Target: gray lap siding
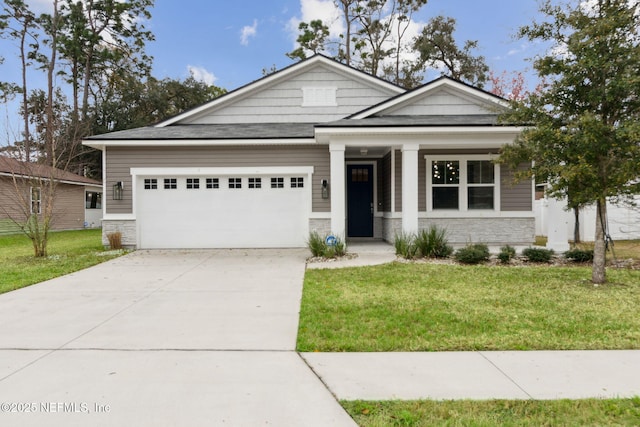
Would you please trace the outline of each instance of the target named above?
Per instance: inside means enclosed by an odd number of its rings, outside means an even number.
[[[304,146],[269,146],[257,147],[253,146],[229,147],[162,147],[144,148],[110,147],[105,151],[106,163],[107,190],[111,188],[117,181],[123,181],[125,186],[122,200],[112,200],[111,195],[105,196],[107,214],[132,214],[132,186],[130,168],[153,167],[157,168],[166,167],[262,167],[311,166],[315,169],[312,180],[312,206],[314,212],[330,212],[330,199],[322,199],[320,180],[330,178],[329,151],[328,146]]]

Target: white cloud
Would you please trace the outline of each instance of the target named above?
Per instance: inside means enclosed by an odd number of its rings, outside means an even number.
[[[250,37],[254,37],[256,36],[258,23],[254,18],[253,25],[251,26],[244,26],[241,31],[241,44],[246,47],[249,43],[249,39]]]
[[[340,10],[335,5],[333,0],[300,0],[300,17],[293,17],[288,21],[287,30],[291,37],[294,47],[297,47],[296,40],[299,34],[298,26],[302,22],[309,22],[313,20],[321,20],[329,29],[331,39],[337,39],[345,30],[343,23],[342,23]]]
[[[214,74],[210,72],[203,67],[188,65],[187,68],[191,76],[196,80],[204,83],[210,86],[213,85],[217,78]]]

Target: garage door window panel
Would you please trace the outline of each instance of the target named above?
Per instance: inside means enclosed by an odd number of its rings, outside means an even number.
[[[274,178],[271,178],[271,188],[284,188],[284,178],[282,177],[278,177]]]
[[[304,178],[302,177],[291,177],[291,188],[303,188],[304,186]]]
[[[158,188],[157,183],[157,179],[144,179],[144,189],[147,190],[154,190]]]
[[[251,189],[260,189],[261,187],[261,178],[249,178],[248,187]]]
[[[231,189],[241,189],[242,187],[242,182],[241,178],[229,178],[228,182],[230,190]]]
[[[165,177],[164,182],[164,189],[177,189],[177,179],[173,178],[166,179]]]
[[[217,178],[207,178],[206,181],[206,188],[209,189],[219,189],[219,179]]]
[[[199,189],[200,185],[200,180],[197,178],[187,178],[186,181],[186,188],[189,189]]]

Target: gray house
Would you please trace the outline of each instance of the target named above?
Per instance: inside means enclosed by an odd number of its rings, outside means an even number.
[[[84,144],[103,150],[105,190],[103,232],[121,231],[126,245],[142,248],[194,248],[303,247],[311,231],[345,237],[381,238],[391,242],[400,231],[411,233],[434,224],[447,228],[452,243],[529,244],[534,240],[535,222],[533,211],[534,183],[513,184],[509,170],[491,162],[503,145],[511,143],[521,129],[497,124],[497,113],[507,105],[503,99],[450,78],[441,78],[410,91],[322,56],[317,55],[242,87],[197,108],[153,126],[89,137]]]

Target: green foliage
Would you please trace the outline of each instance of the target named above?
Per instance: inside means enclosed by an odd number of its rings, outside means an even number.
[[[526,248],[522,251],[522,255],[529,261],[532,262],[549,263],[553,256],[554,251],[550,249],[529,247],[530,248]]]
[[[640,418],[640,397],[627,399],[537,400],[439,400],[405,401],[398,400],[390,401],[340,401],[341,404],[359,426],[518,426],[614,426],[637,425]]]
[[[415,243],[415,235],[402,232],[402,233],[396,235],[394,239],[394,243],[396,255],[400,256],[406,259],[411,259],[415,258],[418,252],[418,248]]]
[[[462,48],[458,47],[453,34],[456,28],[456,21],[452,17],[436,16],[428,22],[414,42],[414,48],[420,56],[421,62],[428,67],[437,69],[444,66],[446,75],[458,80],[465,81],[475,86],[481,87],[488,79],[488,67],[483,56],[475,56],[471,51],[478,48],[478,41],[467,40]]]
[[[519,178],[536,176],[550,185],[549,194],[554,197],[567,196],[571,207],[594,203],[603,205],[607,197],[625,196],[638,191],[640,171],[640,22],[638,3],[625,0],[612,0],[592,2],[588,8],[581,2],[568,2],[558,5],[554,1],[546,0],[540,6],[545,20],[520,28],[519,35],[530,42],[551,41],[555,48],[535,61],[534,67],[544,84],[524,102],[513,103],[514,108],[503,117],[503,122],[521,125],[530,124],[513,145],[504,147],[500,160],[515,169],[524,162],[532,167],[518,174]],[[596,283],[606,282],[604,234],[597,218],[592,280]]]
[[[77,271],[122,255],[125,251],[105,251],[102,244],[101,229],[96,229],[86,230],[54,232],[49,233],[48,256],[34,258],[33,253],[32,241],[23,234],[0,236],[0,293],[7,292]]]
[[[465,264],[477,264],[488,261],[490,254],[487,244],[472,244],[460,249],[458,249],[454,255],[454,258],[459,262]]]
[[[516,249],[511,246],[507,245],[500,248],[500,251],[497,257],[504,264],[508,263],[512,259],[516,256]]]
[[[637,312],[640,295],[640,270],[624,269],[610,269],[611,280],[617,285],[594,287],[587,283],[590,272],[589,267],[534,265],[518,268],[503,268],[487,265],[460,265],[421,263],[390,263],[385,265],[328,270],[306,270],[301,309],[297,349],[301,351],[369,352],[374,351],[434,351],[616,349],[640,349],[640,317]]]
[[[593,261],[594,253],[593,249],[583,249],[575,248],[564,253],[564,257],[571,260],[575,262],[589,262]]]
[[[423,257],[446,258],[450,256],[453,252],[453,248],[448,243],[446,230],[435,225],[431,225],[428,229],[420,231],[415,237],[415,245],[418,251]]]
[[[307,246],[314,257],[334,258],[346,255],[347,248],[345,242],[341,239],[337,237],[335,245],[328,245],[326,241],[326,236],[322,237],[318,232],[312,230],[307,241]]]
[[[312,231],[307,241],[307,245],[310,251],[314,257],[322,257],[324,253],[326,246],[325,239],[319,235],[316,231]]]

